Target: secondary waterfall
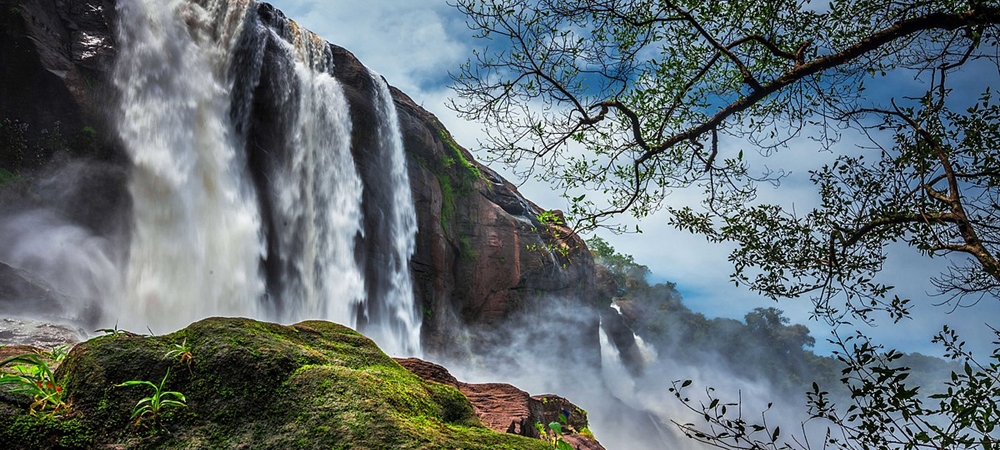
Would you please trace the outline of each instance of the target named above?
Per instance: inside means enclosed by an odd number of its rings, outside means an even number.
[[[292,321],[306,317],[332,318],[355,327],[352,311],[365,301],[364,277],[355,260],[355,236],[363,232],[361,218],[362,183],[350,151],[351,122],[347,102],[339,82],[328,73],[332,68],[324,43],[307,30],[293,27],[292,42],[284,41],[274,30],[257,28],[256,32],[267,33],[293,65],[290,71],[294,78],[281,94],[279,108],[289,115],[288,156],[285,161],[277,161],[269,181],[273,192],[273,231],[279,244],[271,247],[282,268],[279,297],[284,300],[279,316],[283,320]]]
[[[414,305],[408,263],[415,246],[416,220],[399,125],[390,91],[380,76],[372,74],[371,102],[376,110],[377,149],[381,170],[360,172],[353,155],[351,106],[337,77],[329,44],[290,21],[265,23],[258,14],[258,4],[244,0],[120,0],[119,56],[113,74],[120,101],[118,129],[134,165],[129,188],[135,205],[132,240],[118,307],[107,308],[105,321],[140,330],[148,326],[156,332],[166,332],[211,315],[244,316],[287,323],[308,319],[327,319],[350,325],[371,336],[390,354],[418,354],[420,317]],[[368,190],[391,200],[365,207]]]
[[[377,324],[374,339],[409,354],[419,350],[413,345],[419,342],[421,317],[413,307],[412,294],[413,290],[408,263],[415,250],[414,237],[417,231],[417,221],[411,193],[398,117],[388,85],[380,75],[370,72],[373,82],[377,88],[376,103],[378,123],[380,158],[389,162],[389,185],[394,188],[391,193],[391,202],[385,206],[389,211],[389,237],[391,241],[390,251],[382,263],[387,269],[387,281],[381,290],[382,304],[389,313],[374,317],[366,310],[366,317],[369,323]]]

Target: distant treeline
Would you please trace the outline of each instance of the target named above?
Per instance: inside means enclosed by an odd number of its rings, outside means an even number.
[[[769,382],[778,392],[803,393],[815,382],[841,399],[846,399],[848,394],[841,381],[843,365],[832,355],[817,355],[811,349],[816,341],[804,324],[792,324],[777,307],[756,308],[746,314],[743,321],[727,318],[709,318],[684,306],[681,294],[672,282],[651,284],[647,281],[648,267],[635,262],[632,256],[618,253],[600,237],[588,239],[588,244],[598,263],[608,268],[617,288],[616,304],[633,332],[656,349],[661,359],[667,358],[676,363],[700,366],[714,365],[752,379]],[[896,365],[912,369],[907,384],[918,386],[940,386],[957,367],[942,359],[914,353],[901,356]]]

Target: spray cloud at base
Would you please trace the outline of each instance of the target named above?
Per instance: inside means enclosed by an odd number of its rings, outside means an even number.
[[[478,329],[468,330],[468,334],[476,336],[469,345],[475,347],[475,355],[441,361],[460,379],[471,382],[508,382],[530,392],[551,393],[572,399],[589,414],[591,429],[605,447],[611,449],[643,448],[648,449],[696,449],[705,447],[684,436],[675,423],[699,423],[701,416],[685,408],[669,390],[676,381],[693,380],[692,389],[703,390],[711,386],[718,397],[742,400],[744,411],[758,414],[772,404],[768,413],[769,422],[792,428],[807,418],[804,414],[805,396],[800,392],[784,392],[751,368],[737,369],[731,367],[722,356],[704,350],[700,361],[692,361],[677,354],[676,349],[647,343],[641,354],[647,359],[637,363],[624,361],[605,324],[618,313],[612,308],[582,307],[568,299],[550,298],[540,310],[512,319],[493,331]],[[690,392],[695,400],[702,392]]]

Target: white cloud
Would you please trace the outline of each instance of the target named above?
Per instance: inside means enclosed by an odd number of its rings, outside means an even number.
[[[443,0],[335,0],[329,1],[307,0],[276,0],[271,3],[292,19],[331,42],[349,50],[368,66],[386,77],[390,83],[411,94],[432,85],[441,85],[447,78],[447,72],[460,64],[467,53],[468,45],[454,32],[456,28],[467,31],[461,19],[456,23],[454,10]]]

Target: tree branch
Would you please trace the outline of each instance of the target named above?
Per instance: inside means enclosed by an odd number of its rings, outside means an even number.
[[[857,43],[841,51],[803,63],[787,72],[725,107],[709,119],[685,131],[675,134],[639,157],[636,162],[642,163],[678,144],[713,129],[732,116],[749,108],[767,97],[796,82],[826,70],[843,65],[899,39],[927,30],[951,30],[965,26],[1000,22],[1000,8],[985,7],[974,9],[960,13],[935,13],[899,22],[889,27],[876,32]],[[800,55],[807,44],[803,44],[799,51]]]

